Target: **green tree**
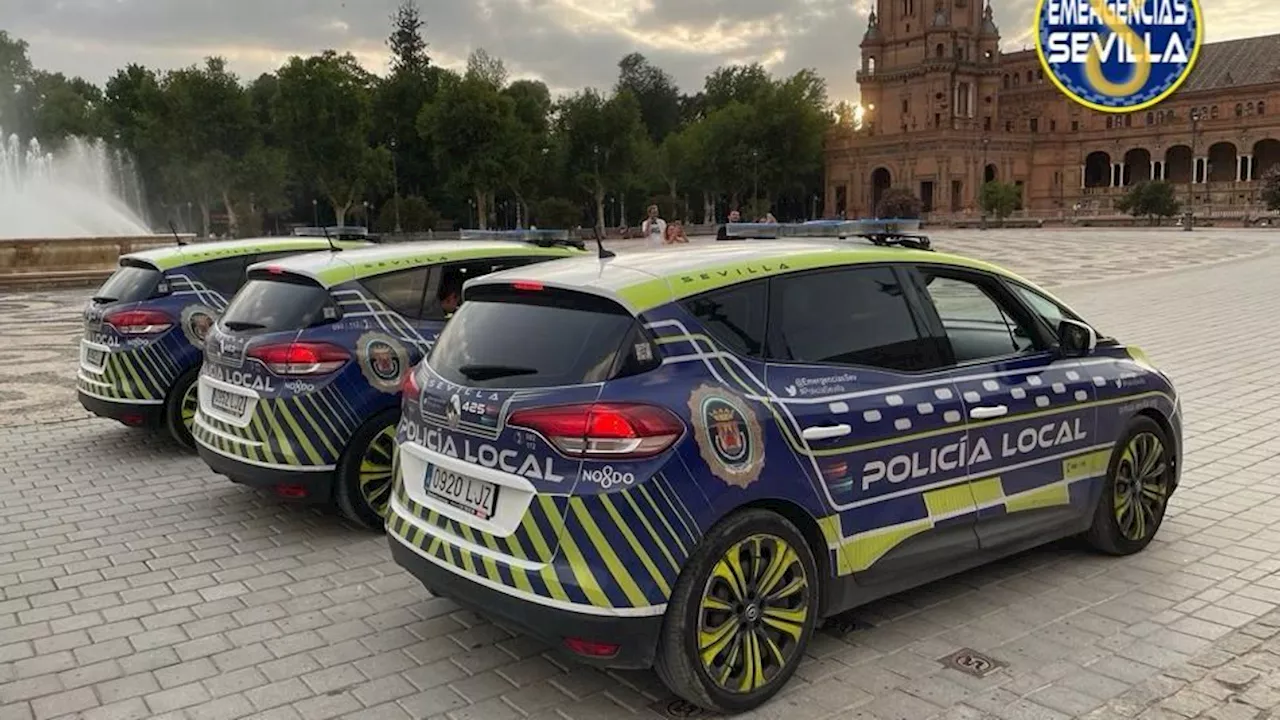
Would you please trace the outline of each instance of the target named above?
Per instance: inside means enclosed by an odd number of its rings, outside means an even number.
[[[331,203],[338,224],[345,223],[346,214],[363,196],[366,190],[384,187],[391,176],[391,156],[385,147],[370,147],[368,140],[372,127],[370,92],[372,77],[359,66],[353,55],[328,52],[307,58],[294,57],[278,72],[278,92],[273,108],[274,130],[288,156],[293,176],[307,187],[323,195]]]
[[[28,54],[28,44],[22,40],[11,36],[6,32],[0,29],[0,128],[4,128],[6,132],[17,132],[24,133],[29,130],[30,115],[32,102],[25,95],[30,92],[33,70]]]
[[[426,24],[422,19],[419,8],[414,0],[403,0],[391,17],[393,30],[387,42],[392,54],[391,63],[391,75],[401,75],[424,76],[430,68],[431,61],[427,51],[428,47],[422,31]]]
[[[401,191],[416,194],[427,192],[438,183],[431,144],[417,131],[417,118],[423,107],[433,100],[439,84],[441,71],[432,65],[423,31],[425,24],[415,2],[405,1],[392,16],[392,31],[387,40],[391,53],[390,63],[391,71],[386,78],[378,83],[373,97],[374,143],[394,148],[396,179]]]
[[[516,101],[502,92],[501,87],[494,84],[498,73],[478,71],[469,73],[463,78],[444,83],[434,102],[424,107],[418,119],[418,131],[432,142],[436,165],[446,173],[447,182],[456,192],[475,199],[479,228],[487,228],[494,192],[512,182],[512,171],[508,164],[511,158],[522,153],[522,127],[515,113]]]
[[[1017,207],[1021,201],[1021,190],[1014,184],[993,181],[985,184],[981,187],[979,202],[984,212],[995,216],[998,220],[1002,220],[1010,215]]]
[[[103,135],[102,119],[98,109],[102,104],[103,94],[98,87],[79,77],[68,79],[63,74],[35,71],[32,75],[30,86],[31,114],[31,133],[45,144],[55,144],[68,136],[93,137]]]
[[[581,205],[565,198],[557,197],[548,197],[540,200],[531,208],[530,224],[539,226],[545,229],[571,229],[577,227],[582,221],[583,209]]]
[[[169,143],[173,133],[166,119],[165,96],[160,79],[154,71],[132,63],[111,77],[105,85],[100,115],[105,135],[116,138],[121,146],[133,155],[143,184],[151,190],[154,200],[170,208],[184,206],[191,198],[183,192],[180,186],[171,185],[164,181],[164,172],[170,156]],[[178,221],[178,217],[171,213],[167,220]]]
[[[1174,186],[1166,181],[1151,181],[1137,183],[1123,197],[1116,201],[1115,207],[1122,212],[1127,212],[1136,217],[1147,217],[1151,225],[1157,225],[1162,218],[1175,216],[1179,211],[1181,206],[1176,199]]]
[[[1261,179],[1262,183],[1261,198],[1266,205],[1267,209],[1271,211],[1280,211],[1280,165],[1275,165],[1268,169],[1263,175]]]
[[[728,65],[716,69],[705,80],[703,104],[706,112],[725,107],[734,102],[753,104],[770,91],[774,80],[760,63],[753,63],[749,65]]]
[[[878,218],[899,219],[912,219],[919,218],[922,210],[922,202],[915,194],[908,190],[900,188],[893,188],[884,193],[876,209],[876,214]]]
[[[644,132],[639,105],[634,96],[627,92],[618,93],[607,99],[594,89],[587,89],[562,101],[558,112],[557,131],[562,137],[565,167],[568,174],[594,201],[596,228],[603,232],[605,194],[608,190],[621,188],[641,155]]]
[[[441,219],[440,214],[428,205],[426,200],[418,196],[408,196],[400,199],[399,213],[402,230],[406,232],[422,232],[435,229]],[[396,223],[396,210],[393,198],[386,201],[378,211],[375,223],[376,230],[381,233],[390,233],[394,231]]]
[[[660,143],[669,135],[678,129],[681,119],[680,92],[669,74],[653,65],[641,53],[631,53],[622,58],[619,64],[619,76],[614,92],[630,92],[639,104],[641,117],[649,137],[655,143]]]

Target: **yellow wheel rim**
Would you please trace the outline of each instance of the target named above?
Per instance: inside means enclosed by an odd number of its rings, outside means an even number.
[[[1116,521],[1121,534],[1128,540],[1137,542],[1145,539],[1154,532],[1167,502],[1170,476],[1169,467],[1165,459],[1165,450],[1160,439],[1152,433],[1140,433],[1132,438],[1123,451],[1117,468],[1113,491],[1113,501]]]
[[[361,458],[359,478],[361,496],[369,507],[380,517],[386,518],[391,493],[396,426],[390,425],[377,434],[370,442]]]
[[[714,567],[707,581],[699,607],[697,645],[700,661],[710,680],[725,691],[737,694],[751,693],[767,685],[795,660],[811,609],[810,588],[804,564],[795,549],[786,541],[774,535],[761,534],[749,537],[732,546]]]
[[[181,404],[181,421],[189,433],[192,430],[195,416],[199,407],[198,392],[198,383],[192,383],[184,393]]]

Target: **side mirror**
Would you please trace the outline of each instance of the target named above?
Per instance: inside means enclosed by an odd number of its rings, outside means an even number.
[[[1080,357],[1090,354],[1096,347],[1098,338],[1096,332],[1086,324],[1068,319],[1062,319],[1058,328],[1058,338],[1059,352],[1068,357]]]

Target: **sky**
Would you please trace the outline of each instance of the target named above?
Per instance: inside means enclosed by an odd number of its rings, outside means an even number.
[[[544,80],[557,95],[587,86],[610,88],[616,79],[618,59],[636,50],[670,73],[684,90],[696,90],[710,71],[721,64],[759,61],[780,75],[811,66],[827,79],[831,100],[855,100],[860,41],[874,0],[419,0],[432,57],[440,66],[461,67],[470,51],[480,47],[504,60],[513,79],[527,77]],[[329,48],[352,52],[370,71],[386,71],[386,39],[397,0],[0,0],[0,29],[29,42],[31,59],[37,67],[103,83],[115,70],[131,62],[162,69],[189,66],[212,54],[228,58],[231,69],[247,80],[277,68],[291,55],[307,55]],[[1280,3],[1275,0],[1202,0],[1209,42],[1280,31]],[[1035,0],[995,0],[995,13],[1006,51],[1028,47]]]

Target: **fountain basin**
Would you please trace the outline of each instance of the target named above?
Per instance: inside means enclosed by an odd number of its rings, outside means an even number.
[[[173,235],[142,235],[71,238],[0,239],[0,289],[81,286],[99,284],[117,267],[119,257],[123,254],[176,243]],[[184,235],[184,242],[192,240],[192,235]]]

